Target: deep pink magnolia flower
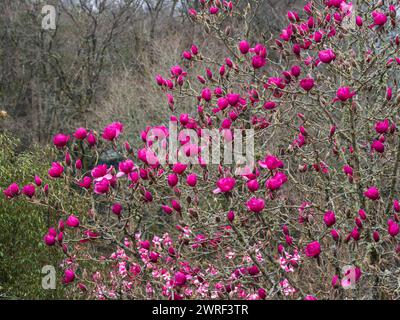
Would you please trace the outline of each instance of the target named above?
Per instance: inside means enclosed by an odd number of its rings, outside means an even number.
[[[56,237],[54,235],[47,233],[49,234],[46,234],[43,238],[44,243],[48,246],[53,246],[56,242]]]
[[[57,241],[61,244],[62,244],[64,237],[64,236],[63,232],[60,232],[57,236]]]
[[[209,10],[210,14],[214,15],[218,13],[219,12],[219,8],[215,6],[211,6]]]
[[[254,276],[260,273],[260,272],[259,268],[255,265],[252,266],[247,268],[248,275],[249,274],[251,275]]]
[[[348,87],[341,87],[337,90],[336,99],[335,97],[334,101],[340,101],[344,102],[352,98],[356,94],[355,91],[350,91],[352,90]]]
[[[67,226],[74,228],[78,227],[80,224],[80,222],[78,218],[74,215],[70,215],[67,219],[66,222]]]
[[[257,180],[258,179],[253,179],[255,180],[250,180],[247,182],[247,186],[249,190],[249,191],[254,192],[258,190],[259,190],[259,184]]]
[[[393,96],[393,91],[392,87],[388,87],[387,90],[386,95],[386,99],[389,101],[391,101]]]
[[[375,201],[376,200],[380,199],[380,194],[379,189],[373,186],[372,185],[369,189],[364,192],[364,196],[365,196],[370,199]]]
[[[160,164],[155,152],[150,149],[146,148],[141,148],[143,149],[139,149],[137,153],[138,157],[138,159],[154,168],[157,168]]]
[[[309,91],[311,91],[315,84],[315,82],[313,78],[309,77],[310,78],[305,78],[300,81],[300,85],[302,89],[308,92]]]
[[[380,235],[378,231],[374,231],[373,234],[373,238],[375,242],[379,242],[380,240]]]
[[[161,86],[165,84],[165,81],[162,76],[158,74],[155,78],[157,85]]]
[[[393,208],[396,213],[400,213],[400,204],[398,199],[395,199],[393,202]]]
[[[365,210],[361,209],[360,209],[358,213],[359,213],[359,215],[362,220],[366,220],[367,218],[367,216]]]
[[[295,11],[288,11],[287,14],[288,19],[292,22],[299,22],[300,20],[300,18],[297,12]]]
[[[172,76],[177,77],[182,74],[183,74],[183,72],[182,68],[178,65],[174,66],[173,65],[170,69],[170,72]]]
[[[267,54],[267,50],[265,46],[259,43],[257,44],[256,44],[254,48],[251,49],[251,51],[255,53],[255,54],[264,58],[266,58]]]
[[[239,115],[236,111],[232,110],[230,111],[229,112],[229,119],[230,117],[232,121],[235,121],[239,116]]]
[[[182,286],[186,284],[187,279],[186,275],[182,272],[179,271],[175,273],[174,278],[174,282],[176,286]]]
[[[197,176],[194,172],[193,174],[189,174],[186,179],[188,185],[192,187],[196,186],[197,182]]]
[[[336,219],[335,214],[333,211],[329,211],[325,213],[324,217],[324,221],[327,227],[331,227],[332,226],[336,223]]]
[[[136,171],[131,172],[128,176],[128,180],[132,181],[131,182],[131,185],[129,186],[130,188],[134,186],[139,180],[140,178],[139,173]]]
[[[266,101],[263,106],[264,109],[268,110],[272,110],[276,108],[277,107],[277,103],[273,101]]]
[[[371,149],[374,150],[379,153],[384,153],[385,149],[385,148],[384,144],[380,141],[379,140],[375,140],[371,145]]]
[[[228,221],[232,223],[234,221],[235,215],[234,211],[229,211],[227,215],[227,217]]]
[[[119,203],[114,203],[112,207],[112,211],[115,215],[120,216],[122,212],[123,208],[121,204]]]
[[[361,219],[358,217],[356,217],[355,220],[355,222],[358,228],[359,226],[360,230],[363,226]]]
[[[62,244],[64,237],[64,236],[63,232],[60,232],[57,236],[57,241],[61,244]]]
[[[197,55],[199,53],[199,49],[198,48],[194,43],[191,47],[191,51],[193,55]]]
[[[42,181],[40,177],[36,175],[35,174],[34,180],[34,184],[35,182],[36,186],[40,187],[42,185]]]
[[[267,88],[276,89],[276,88],[283,89],[287,86],[286,85],[285,79],[278,77],[270,77],[269,79],[268,77],[267,83],[264,85],[266,89]]]
[[[383,134],[388,133],[390,124],[388,119],[385,119],[385,120],[378,122],[375,125],[375,129],[378,134]]]
[[[35,192],[35,185],[31,184],[27,184],[29,185],[24,186],[22,190],[22,193],[28,197],[31,198],[34,196]]]
[[[88,189],[91,187],[92,179],[90,177],[86,176],[84,177],[83,178],[83,179],[78,182],[78,185],[83,188]]]
[[[64,280],[63,278],[65,284],[73,282],[75,278],[75,274],[73,270],[71,269],[66,269],[64,273]]]
[[[75,163],[75,167],[77,170],[81,170],[82,168],[82,163],[81,159],[77,159]]]
[[[316,43],[320,43],[321,42],[324,35],[325,34],[319,31],[316,31],[314,34],[314,40]],[[309,60],[307,65],[311,63],[310,62]],[[312,58],[311,56],[310,58]]]
[[[180,212],[182,209],[181,205],[179,201],[180,200],[173,199],[171,202],[171,204],[174,210],[177,210],[175,211]]]
[[[162,207],[161,205],[162,209],[165,213],[169,215],[172,214],[173,210],[172,208],[166,205],[162,205]]]
[[[313,4],[312,2],[308,2],[303,8],[304,11],[308,14],[312,14]]]
[[[88,133],[86,129],[82,127],[77,129],[76,130],[74,134],[74,137],[78,140],[84,140],[87,136]]]
[[[85,237],[84,239],[80,240],[81,244],[82,242],[86,242],[90,240],[91,239],[95,239],[99,237],[100,235],[99,233],[89,230],[85,230],[83,233],[83,234]]]
[[[8,198],[10,199],[15,197],[15,196],[19,195],[20,191],[18,184],[14,183],[12,183],[8,188],[3,191],[4,195]]]
[[[226,69],[225,70],[225,65],[222,65],[219,70],[219,73],[221,77],[223,77],[225,73]]]
[[[358,226],[354,227],[350,234],[351,238],[352,238],[356,241],[360,240],[360,232],[358,227],[356,227]]]
[[[326,1],[325,2],[327,7],[331,8],[332,7],[340,8],[342,3],[345,1],[343,0],[328,0]]]
[[[179,118],[179,122],[184,126],[186,126],[188,124],[190,119],[189,114],[183,113],[181,114],[180,114]],[[208,97],[207,91],[206,93],[204,90],[205,90],[207,89],[205,89],[202,91],[205,92],[205,97],[209,98]],[[211,92],[209,92],[210,94],[209,99],[211,99]]]
[[[53,162],[51,167],[48,172],[49,176],[53,178],[57,178],[61,176],[64,171],[64,167],[60,164],[57,162]]]
[[[48,234],[53,236],[56,237],[57,235],[57,231],[53,228],[49,228],[48,230]]]
[[[170,174],[169,176],[168,174],[167,181],[169,186],[172,187],[176,186],[178,182],[178,176],[175,174]]]
[[[66,152],[65,157],[65,162],[67,166],[70,166],[72,162],[70,153],[68,152]]]
[[[235,106],[240,102],[241,96],[240,94],[236,93],[230,93],[226,95],[226,100],[227,98],[228,102],[231,106]]]
[[[239,50],[242,54],[246,54],[248,53],[250,49],[250,45],[249,44],[246,40],[242,40],[239,44]]]
[[[284,163],[281,160],[274,156],[270,155],[268,155],[263,161],[259,161],[259,163],[260,167],[265,168],[272,171],[278,169],[278,168],[282,168],[284,167]]]
[[[340,286],[340,280],[338,275],[334,275],[332,278],[331,283],[332,287],[335,288],[336,288]]]
[[[13,195],[18,195],[20,190],[18,184],[16,183],[12,183],[9,187],[10,190]]]
[[[283,184],[281,180],[279,179],[271,178],[266,181],[266,188],[272,191],[274,191],[280,189]]]
[[[94,188],[94,192],[97,194],[103,194],[107,193],[110,189],[111,184],[109,180],[107,179],[102,179],[102,180],[96,183],[95,182]]]
[[[157,262],[160,255],[158,253],[154,252],[150,252],[149,257],[150,261],[154,263],[158,263]]]
[[[280,39],[281,39],[287,42],[288,41],[290,40],[293,34],[293,30],[291,26],[290,26],[287,28],[282,30],[281,34],[280,35]]]
[[[321,253],[321,249],[320,245],[318,241],[315,241],[308,244],[305,249],[305,252],[308,257],[312,257],[316,258],[319,257],[320,253]]]
[[[347,165],[346,164],[343,168],[343,172],[348,176],[352,177],[353,175],[353,168],[351,166]]]
[[[222,120],[221,124],[221,128],[224,129],[230,129],[231,125],[232,125],[232,121],[230,119],[226,118]]]
[[[66,146],[70,138],[70,136],[59,133],[60,134],[55,135],[53,139],[53,143],[58,149],[62,148]]]
[[[87,141],[89,145],[90,146],[92,147],[96,145],[97,141],[97,139],[95,135],[91,132],[87,135]]]
[[[135,166],[134,162],[130,159],[128,159],[119,163],[119,171],[117,174],[117,176],[118,178],[131,173],[135,167]]]
[[[123,124],[119,122],[115,122],[113,123],[112,123],[105,128],[104,127],[102,138],[109,141],[112,141],[118,137],[123,131]]]
[[[306,140],[304,135],[300,133],[299,134],[295,140],[293,141],[293,145],[298,147],[300,148],[306,144]]]
[[[218,106],[220,110],[224,110],[225,109],[229,106],[229,102],[227,98],[223,97],[219,98],[217,102],[217,106]]]
[[[385,13],[382,13],[376,10],[372,12],[372,15],[374,23],[368,27],[371,28],[372,28],[376,26],[381,26],[385,25],[387,21],[387,17]]]
[[[389,219],[388,222],[388,234],[389,232],[390,236],[395,237],[399,234],[400,230],[398,223],[397,223],[393,220]]]
[[[192,55],[191,52],[187,51],[185,51],[182,53],[182,57],[185,59],[190,60],[192,59]]]
[[[208,88],[204,88],[201,93],[201,95],[202,99],[203,99],[207,102],[211,101],[212,97],[212,93],[210,89]]]
[[[143,240],[145,241],[141,241],[139,242],[140,248],[148,250],[150,249],[150,245],[151,245],[149,241],[147,240]]]
[[[318,56],[321,61],[328,64],[336,59],[336,56],[333,50],[331,49],[326,49],[328,50],[323,50],[319,52]]]
[[[308,295],[303,299],[306,300],[318,300],[315,296],[309,295]]]
[[[292,76],[296,77],[296,78],[300,76],[301,72],[301,67],[296,65],[294,67],[293,65],[290,71],[292,75]]]
[[[257,292],[258,295],[260,299],[264,300],[267,297],[267,293],[265,289],[263,288],[259,288]]]
[[[186,170],[187,166],[186,164],[181,163],[177,163],[173,165],[172,171],[176,174],[180,175],[181,174]]]
[[[334,229],[331,230],[331,235],[333,239],[333,240],[338,241],[340,236],[338,231]]]
[[[266,61],[265,57],[264,57],[257,55],[252,57],[252,65],[254,69],[259,69],[265,66],[266,65]]]
[[[193,8],[189,8],[188,11],[189,15],[193,17],[196,17],[197,15],[197,11]]]
[[[225,177],[227,178],[222,178],[217,181],[216,186],[217,184],[217,189],[214,190],[214,193],[223,193],[230,192],[235,187],[236,181],[234,178],[230,177]]]
[[[104,179],[110,180],[112,177],[111,171],[113,170],[113,167],[107,168],[107,164],[101,164],[92,169],[91,174],[95,181],[100,181]]]
[[[260,198],[252,197],[246,204],[247,208],[251,211],[257,213],[261,212],[264,208],[265,207],[265,203],[264,199]]]
[[[287,177],[284,173],[280,172],[278,172],[272,177],[266,181],[266,188],[272,191],[280,189],[282,185],[286,183],[287,181]]]

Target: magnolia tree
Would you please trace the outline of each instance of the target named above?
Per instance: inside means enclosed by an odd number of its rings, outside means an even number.
[[[277,37],[253,43],[245,39],[251,20],[251,7],[243,11],[236,9],[235,2],[217,1],[201,1],[200,10],[189,9],[192,21],[203,25],[211,40],[222,41],[226,47],[226,56],[206,57],[196,44],[184,51],[178,65],[157,74],[155,83],[166,100],[164,108],[171,108],[171,117],[162,125],[148,127],[141,134],[143,145],[131,146],[124,138],[123,124],[118,122],[108,125],[101,133],[81,127],[72,135],[58,134],[53,138],[59,154],[49,171],[49,177],[35,177],[33,183],[20,188],[15,182],[3,193],[9,198],[23,197],[36,204],[47,206],[53,223],[43,240],[51,251],[62,250],[66,258],[61,262],[62,282],[82,297],[108,299],[388,299],[399,298],[399,187],[400,139],[397,126],[399,119],[399,99],[396,74],[400,67],[400,38],[396,35],[398,1],[388,1],[351,3],[344,0],[313,1],[306,4],[302,12],[289,11],[286,18],[288,25]],[[82,201],[82,212],[67,212],[51,191],[55,179],[65,185],[65,191]],[[101,162],[101,153],[111,151],[120,155],[121,161],[113,166]],[[180,101],[192,101],[194,110],[189,114],[179,113]]]

